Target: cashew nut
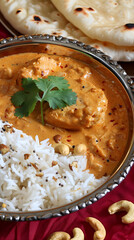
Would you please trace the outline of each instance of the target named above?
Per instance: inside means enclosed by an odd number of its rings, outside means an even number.
[[[74,237],[70,239],[73,240],[84,240],[84,236],[83,231],[79,228],[75,228],[74,227],[73,232]]]
[[[126,200],[122,200],[117,202],[116,202],[113,204],[108,208],[108,212],[111,214],[113,214],[119,211],[126,211],[127,213],[126,215],[122,217],[122,222],[126,224],[128,224],[134,222],[134,204],[131,202]]]
[[[74,237],[72,239],[69,234],[65,232],[55,232],[51,234],[47,240],[84,240],[84,235],[81,229],[79,228],[75,228],[74,227],[73,232]]]
[[[74,150],[74,154],[77,155],[82,155],[86,153],[87,149],[86,145],[84,144],[79,144],[75,146]]]
[[[77,168],[75,169],[78,170],[78,162],[76,161],[74,161],[70,164],[69,165],[70,171],[71,169],[73,172],[73,167]]]
[[[65,156],[69,154],[70,150],[68,146],[69,145],[63,144],[58,144],[57,146],[56,144],[55,151],[55,152],[59,153]]]
[[[55,232],[51,234],[47,240],[70,240],[71,239],[69,234],[65,232]]]
[[[103,225],[100,221],[95,218],[91,217],[87,217],[89,218],[86,218],[86,220],[91,226],[95,231],[93,239],[96,240],[104,240],[106,235],[106,231]]]

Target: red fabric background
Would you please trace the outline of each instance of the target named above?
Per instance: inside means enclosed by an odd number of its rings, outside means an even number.
[[[90,226],[85,220],[86,217],[91,216],[96,218],[100,220],[104,225],[106,229],[107,233],[105,240],[134,240],[134,223],[126,225],[121,222],[121,217],[126,213],[122,212],[113,215],[109,215],[107,208],[113,203],[117,201],[125,199],[134,202],[134,165],[130,172],[124,181],[115,189],[97,202],[90,206],[86,207],[86,208],[66,216],[62,217],[45,220],[29,222],[8,222],[0,221],[0,240],[46,240],[48,236],[52,233],[56,231],[64,231],[68,233],[72,236],[72,232],[73,228],[78,227],[82,229],[85,235],[85,240],[92,240],[94,232]],[[5,38],[11,35],[0,25],[0,38]]]

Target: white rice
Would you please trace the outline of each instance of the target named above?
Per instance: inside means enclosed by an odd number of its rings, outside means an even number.
[[[94,175],[87,170],[85,170],[87,161],[86,156],[75,156],[70,154],[69,156],[63,156],[54,152],[54,148],[49,143],[49,138],[41,142],[40,143],[37,135],[34,141],[32,137],[25,134],[21,131],[14,128],[15,131],[12,133],[4,131],[3,126],[10,123],[0,121],[0,143],[10,147],[10,151],[3,155],[0,153],[0,210],[17,211],[26,211],[46,209],[64,205],[82,197],[93,191],[101,185],[107,180],[107,176],[97,180]],[[78,170],[74,166],[72,170],[68,166],[74,161],[78,161]],[[41,178],[35,175],[41,171],[44,174]],[[24,154],[30,154],[30,156],[26,161],[24,158]],[[56,161],[58,164],[52,167],[52,161]],[[32,164],[36,164],[39,169],[35,169]],[[2,203],[6,203],[6,208],[2,208]]]

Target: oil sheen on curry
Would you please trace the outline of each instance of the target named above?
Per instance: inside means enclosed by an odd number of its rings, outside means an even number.
[[[0,60],[0,115],[2,120],[12,123],[14,127],[23,131],[34,138],[38,134],[40,141],[48,138],[55,149],[59,143],[67,145],[69,147],[69,151],[73,154],[77,153],[75,150],[79,144],[84,144],[81,146],[85,146],[83,154],[87,154],[87,167],[98,178],[109,175],[118,164],[121,158],[127,143],[129,129],[127,108],[113,81],[109,80],[109,76],[103,76],[97,69],[92,66],[88,65],[81,61],[76,60],[70,57],[33,53],[23,53],[5,57]],[[15,108],[11,102],[11,97],[13,94],[21,89],[21,79],[30,77],[34,79],[45,78],[50,75],[57,76],[61,76],[65,77],[70,85],[69,87],[77,94],[77,99],[76,104],[60,109],[53,110],[48,107],[44,107],[43,113],[45,124],[42,126],[40,108],[38,104],[33,112],[27,117],[19,118],[14,115]]]

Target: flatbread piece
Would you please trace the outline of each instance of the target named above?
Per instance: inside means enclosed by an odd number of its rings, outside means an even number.
[[[75,0],[51,0],[56,7],[73,25],[77,27],[90,38],[99,40],[100,41],[106,41],[114,44],[120,46],[134,46],[134,1],[132,0]]]

